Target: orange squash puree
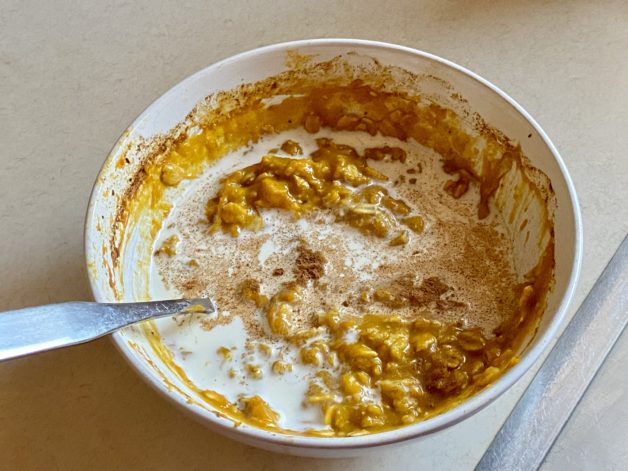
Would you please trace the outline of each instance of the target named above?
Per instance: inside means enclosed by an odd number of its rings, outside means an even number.
[[[318,379],[312,382],[307,398],[308,402],[320,405],[324,415],[325,424],[331,426],[338,435],[375,432],[424,420],[452,407],[488,384],[504,369],[519,361],[510,349],[503,350],[500,339],[486,339],[478,328],[462,328],[419,316],[410,322],[393,315],[367,315],[360,318],[343,318],[336,312],[330,312],[320,320],[331,336],[331,342],[308,347],[309,358],[319,367],[324,354],[334,353],[345,367],[341,376],[330,375],[325,369],[320,369]],[[347,342],[347,332],[354,330],[359,340],[355,342]],[[367,392],[375,385],[380,395],[374,397]],[[322,355],[312,355],[310,350],[316,350]]]
[[[314,327],[295,331],[290,322],[293,304],[299,301],[302,288],[294,284],[285,287],[270,299],[264,298],[259,305],[265,310],[269,326],[276,335],[300,349],[300,363],[311,366],[316,371],[305,399],[307,404],[321,407],[325,425],[332,427],[336,436],[343,436],[378,432],[424,420],[451,408],[489,384],[505,370],[519,361],[511,347],[512,333],[503,331],[488,339],[479,328],[467,328],[430,318],[419,304],[439,299],[449,289],[436,278],[428,278],[414,292],[396,293],[392,290],[378,289],[368,303],[385,305],[387,310],[417,304],[416,317],[410,321],[390,313],[347,318],[334,310],[323,315]],[[520,315],[514,318],[525,318],[534,304],[529,302],[534,289],[530,284],[520,287]],[[244,296],[251,300],[259,299],[256,288],[248,286]],[[375,397],[368,392],[374,389],[380,392]],[[417,302],[418,297],[431,298]]]
[[[297,217],[315,210],[328,209],[336,211],[337,219],[346,222],[364,233],[384,238],[393,230],[399,231],[402,222],[418,233],[422,228],[421,216],[409,217],[411,209],[404,201],[390,197],[386,188],[371,183],[378,180],[385,181],[387,177],[368,165],[365,157],[371,155],[381,160],[385,154],[374,152],[381,149],[368,149],[362,157],[352,147],[336,144],[328,139],[317,139],[318,148],[310,157],[296,159],[270,155],[263,157],[261,162],[232,173],[223,179],[218,194],[207,203],[206,212],[212,232],[219,228],[235,236],[244,228],[255,230],[262,226],[262,219],[259,213],[262,208],[278,208],[290,211]],[[401,149],[393,148],[397,153],[406,154]],[[361,187],[360,191],[353,191],[354,187]]]

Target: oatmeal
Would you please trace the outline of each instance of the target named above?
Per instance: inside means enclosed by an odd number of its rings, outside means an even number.
[[[294,95],[280,83],[263,91],[283,98],[267,103],[248,94],[224,116],[213,116],[172,141],[143,170],[143,178],[123,217],[147,208],[151,210],[152,276],[171,295],[212,298],[220,309],[215,317],[194,317],[175,325],[162,321],[147,332],[154,349],[177,376],[210,405],[233,420],[283,433],[322,436],[350,436],[379,432],[421,421],[450,409],[487,386],[518,361],[517,352],[538,321],[553,277],[553,240],[550,235],[545,251],[532,268],[519,271],[513,255],[512,214],[504,214],[494,200],[509,176],[521,171],[523,183],[535,188],[523,173],[524,159],[519,148],[487,132],[473,136],[454,112],[421,97],[399,93],[358,80],[297,85]],[[175,204],[167,200],[174,191],[179,196]],[[207,338],[208,349],[197,338]]]

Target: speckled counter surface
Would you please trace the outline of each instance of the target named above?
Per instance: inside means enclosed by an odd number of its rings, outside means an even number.
[[[583,272],[570,315],[577,307],[628,230],[628,4],[624,1],[434,1],[404,0],[347,2],[277,0],[273,1],[151,2],[48,2],[0,0],[0,309],[91,297],[83,265],[82,228],[87,199],[98,169],[118,135],[148,104],[181,79],[219,59],[260,45],[308,37],[355,37],[399,43],[441,55],[467,67],[495,83],[521,103],[542,125],[559,149],[574,180],[581,201],[585,231]],[[106,339],[91,344],[0,364],[0,469],[15,470],[151,469],[292,470],[472,469],[530,379],[531,373],[488,409],[449,430],[401,448],[354,460],[326,461],[286,457],[253,449],[216,435],[188,418],[143,383]],[[607,440],[604,450],[592,439],[577,437],[578,423],[587,423],[587,414],[577,414],[545,464],[545,469],[560,469],[568,462],[584,469],[610,469],[619,462]],[[626,384],[611,373],[599,379],[616,392],[625,394]],[[623,402],[617,400],[594,412],[608,415]],[[625,348],[610,359],[618,365],[617,354],[628,361]],[[573,459],[575,442],[581,457]]]

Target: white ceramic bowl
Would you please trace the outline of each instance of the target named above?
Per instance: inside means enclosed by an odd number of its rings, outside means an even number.
[[[353,52],[376,59],[384,65],[395,65],[417,74],[426,74],[442,79],[467,100],[469,108],[511,139],[518,140],[532,165],[543,171],[549,178],[556,196],[555,227],[556,254],[555,286],[536,336],[521,355],[521,361],[490,386],[457,407],[431,419],[384,433],[344,438],[325,438],[289,436],[245,426],[235,427],[231,420],[218,416],[206,408],[189,401],[189,395],[149,349],[131,348],[130,341],[141,347],[145,340],[136,330],[130,329],[114,334],[112,338],[122,353],[142,377],[157,390],[213,430],[240,441],[269,450],[298,455],[322,457],[353,456],[364,450],[414,439],[448,427],[468,417],[489,404],[516,382],[531,366],[551,341],[563,319],[575,287],[581,260],[582,241],[580,212],[572,182],[557,151],[543,130],[525,110],[501,90],[472,72],[442,58],[406,47],[370,41],[339,39],[317,39],[278,44],[243,53],[216,63],[182,81],[149,106],[124,133],[109,155],[96,182],[89,205],[85,230],[86,257],[91,286],[95,299],[102,302],[115,300],[114,287],[125,288],[111,266],[112,226],[119,198],[129,184],[129,179],[137,169],[135,161],[121,169],[117,163],[131,142],[168,131],[182,121],[198,102],[211,93],[231,89],[244,82],[254,82],[279,73],[285,69],[286,53],[294,50],[303,55],[313,55],[315,61],[327,60],[344,53]],[[132,277],[134,267],[126,267],[125,272],[126,283]],[[172,388],[163,382],[164,377],[178,387]],[[445,92],[433,88],[429,93]]]

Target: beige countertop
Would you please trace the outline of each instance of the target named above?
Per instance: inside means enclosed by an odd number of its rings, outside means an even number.
[[[49,2],[0,0],[0,310],[90,297],[83,261],[82,224],[91,186],[103,160],[120,133],[151,102],[179,80],[221,58],[265,44],[308,37],[354,37],[399,43],[441,55],[475,71],[512,95],[540,122],[560,151],[575,182],[582,206],[585,234],[582,274],[571,316],[628,230],[628,3],[624,1],[442,1],[392,0],[385,2],[263,0],[256,2],[214,0],[210,2],[120,1]],[[218,436],[188,418],[145,385],[106,339],[91,344],[0,364],[0,469],[86,469],[190,469],[293,470],[472,469],[529,380],[530,374],[497,402],[474,417],[438,435],[366,458],[332,461],[291,458],[263,452]],[[560,470],[561,457],[554,456],[544,467]]]

